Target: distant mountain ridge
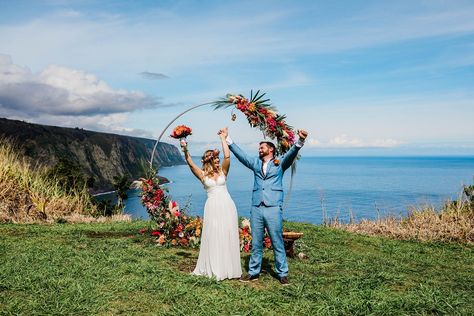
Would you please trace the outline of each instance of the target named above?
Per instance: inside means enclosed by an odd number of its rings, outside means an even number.
[[[144,175],[143,164],[149,161],[155,141],[150,139],[98,132],[90,131],[79,128],[70,128],[42,125],[4,118],[0,118],[0,137],[5,137],[13,140],[23,152],[24,155],[34,163],[38,162],[49,166],[56,164],[60,158],[66,158],[79,164],[87,175],[93,176],[95,180],[93,190],[97,192],[112,189],[113,177],[125,175],[132,179],[136,179]],[[160,142],[157,147],[154,160],[154,166],[169,166],[185,163],[178,148],[172,145]]]

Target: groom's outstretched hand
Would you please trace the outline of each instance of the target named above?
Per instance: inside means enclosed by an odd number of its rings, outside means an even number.
[[[298,135],[301,141],[305,141],[306,137],[307,139],[308,133],[308,132],[304,130],[300,129],[299,131],[298,129]]]
[[[219,135],[225,139],[226,137],[227,139],[228,133],[228,128],[226,127],[227,128],[223,128],[219,130],[218,135]]]

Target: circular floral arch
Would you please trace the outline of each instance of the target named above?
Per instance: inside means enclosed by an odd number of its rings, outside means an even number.
[[[172,245],[191,246],[198,245],[200,236],[202,222],[199,217],[193,218],[188,216],[179,208],[178,204],[169,197],[167,188],[160,187],[157,171],[153,167],[153,160],[158,143],[171,125],[179,118],[185,114],[197,108],[210,105],[214,110],[232,108],[232,120],[236,120],[236,115],[233,113],[234,109],[240,110],[246,117],[251,127],[259,129],[265,137],[276,140],[277,152],[281,155],[287,152],[295,140],[295,131],[285,121],[286,116],[278,114],[276,108],[269,103],[270,99],[265,99],[265,94],[258,91],[254,94],[252,90],[249,99],[241,95],[229,94],[216,101],[199,104],[191,107],[176,116],[164,129],[159,136],[154,145],[149,163],[149,171],[146,178],[140,180],[141,194],[141,201],[152,219],[159,226],[151,233],[157,236],[157,242],[161,245]],[[293,162],[289,189],[284,204],[285,208],[290,196],[295,169],[295,162]],[[178,139],[180,135],[171,136]]]
[[[286,116],[278,114],[276,108],[269,103],[270,99],[264,99],[266,93],[260,93],[259,89],[255,94],[251,91],[250,100],[241,95],[227,94],[226,97],[216,101],[204,103],[193,106],[176,116],[163,130],[156,141],[152,152],[149,164],[153,168],[153,159],[158,144],[168,128],[179,118],[185,114],[197,108],[208,105],[214,107],[214,110],[234,107],[244,113],[251,127],[260,129],[265,137],[277,140],[277,149],[279,154],[284,154],[295,141],[295,134],[293,128],[285,122]],[[236,120],[236,115],[232,113],[232,120]]]

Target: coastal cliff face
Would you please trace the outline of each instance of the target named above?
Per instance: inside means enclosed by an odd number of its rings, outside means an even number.
[[[155,140],[112,134],[96,132],[75,128],[67,128],[27,123],[22,121],[11,120],[0,118],[0,137],[4,137],[12,140],[22,152],[33,164],[37,163],[49,166],[55,165],[61,158],[65,158],[80,165],[84,173],[95,178],[93,191],[102,191],[111,189],[114,176],[120,176],[125,175],[132,179],[136,179],[144,175],[144,169],[150,159]],[[160,142],[157,147],[154,160],[154,166],[169,166],[185,163],[177,147],[169,144]]]

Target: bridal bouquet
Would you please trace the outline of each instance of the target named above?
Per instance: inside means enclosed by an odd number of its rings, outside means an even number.
[[[241,95],[227,94],[226,97],[214,103],[215,110],[224,107],[234,107],[245,114],[251,127],[258,127],[264,134],[264,135],[272,139],[276,139],[278,152],[282,154],[286,153],[290,147],[295,141],[295,133],[292,127],[285,123],[285,115],[281,115],[276,112],[276,108],[270,105],[270,99],[264,99],[265,93],[261,94],[259,89],[254,95],[252,91],[249,100]],[[232,115],[232,120],[235,120],[235,114]]]
[[[173,129],[172,134],[169,136],[176,139],[181,139],[185,138],[190,135],[192,135],[192,129],[189,127],[185,125],[179,125]]]

